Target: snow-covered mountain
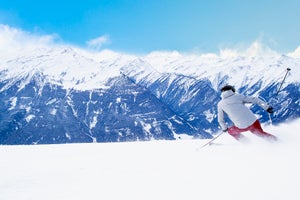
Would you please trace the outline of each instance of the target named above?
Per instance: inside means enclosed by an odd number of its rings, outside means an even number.
[[[275,108],[275,113],[271,117],[272,122],[276,123],[300,117],[299,99],[300,95],[300,75],[299,71],[300,59],[294,56],[271,54],[261,56],[257,54],[252,56],[246,55],[187,55],[176,52],[156,52],[143,56],[129,55],[105,50],[98,53],[94,53],[68,46],[38,47],[30,51],[18,51],[13,55],[2,55],[0,63],[0,144],[33,144],[56,143],[89,142],[106,142],[163,139],[174,139],[186,137],[210,138],[212,134],[218,130],[218,124],[216,118],[216,105],[220,98],[219,88],[226,83],[233,84],[240,93],[248,94],[262,97],[271,103]],[[263,122],[271,121],[266,112],[257,107],[253,107]],[[287,75],[286,79],[277,95],[280,85],[286,72],[286,68],[292,69]]]

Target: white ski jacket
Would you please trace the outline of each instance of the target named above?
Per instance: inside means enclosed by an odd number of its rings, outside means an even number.
[[[257,119],[256,117],[250,109],[244,104],[248,103],[257,104],[266,110],[270,107],[267,103],[256,97],[245,96],[243,95],[234,93],[232,90],[228,90],[221,93],[222,100],[218,103],[218,121],[222,129],[222,130],[226,130],[228,127],[224,119],[224,113],[226,113],[229,118],[234,124],[236,127],[241,128],[241,129],[246,128],[253,124]]]

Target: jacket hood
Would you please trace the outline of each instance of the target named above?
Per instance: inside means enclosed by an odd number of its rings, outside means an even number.
[[[224,99],[235,94],[232,90],[228,90],[221,93],[222,100],[223,99]]]

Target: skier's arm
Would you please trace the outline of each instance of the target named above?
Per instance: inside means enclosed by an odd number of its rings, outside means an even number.
[[[218,121],[223,131],[226,131],[228,127],[227,126],[224,119],[224,112],[220,105],[218,105]]]
[[[246,96],[244,96],[243,101],[245,103],[249,103],[256,104],[263,108],[264,110],[268,110],[266,109],[270,108],[270,105],[264,101],[256,97]]]

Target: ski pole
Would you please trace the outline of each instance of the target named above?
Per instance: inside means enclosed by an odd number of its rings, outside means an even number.
[[[287,70],[285,75],[280,85],[280,87],[279,87],[275,96],[277,96],[280,91],[283,84],[286,78],[288,73],[291,69],[289,68],[285,69]]]
[[[205,146],[209,145],[220,136],[224,133],[223,130],[222,132],[212,139],[200,147],[200,149],[205,147]]]
[[[281,90],[283,84],[288,74],[291,69],[289,68],[287,68],[286,71],[286,73],[278,89],[276,93],[271,99],[271,100],[277,96]],[[269,112],[268,116],[269,114],[269,122],[272,126],[272,123],[273,125],[271,115]],[[269,102],[270,104],[270,99]]]

